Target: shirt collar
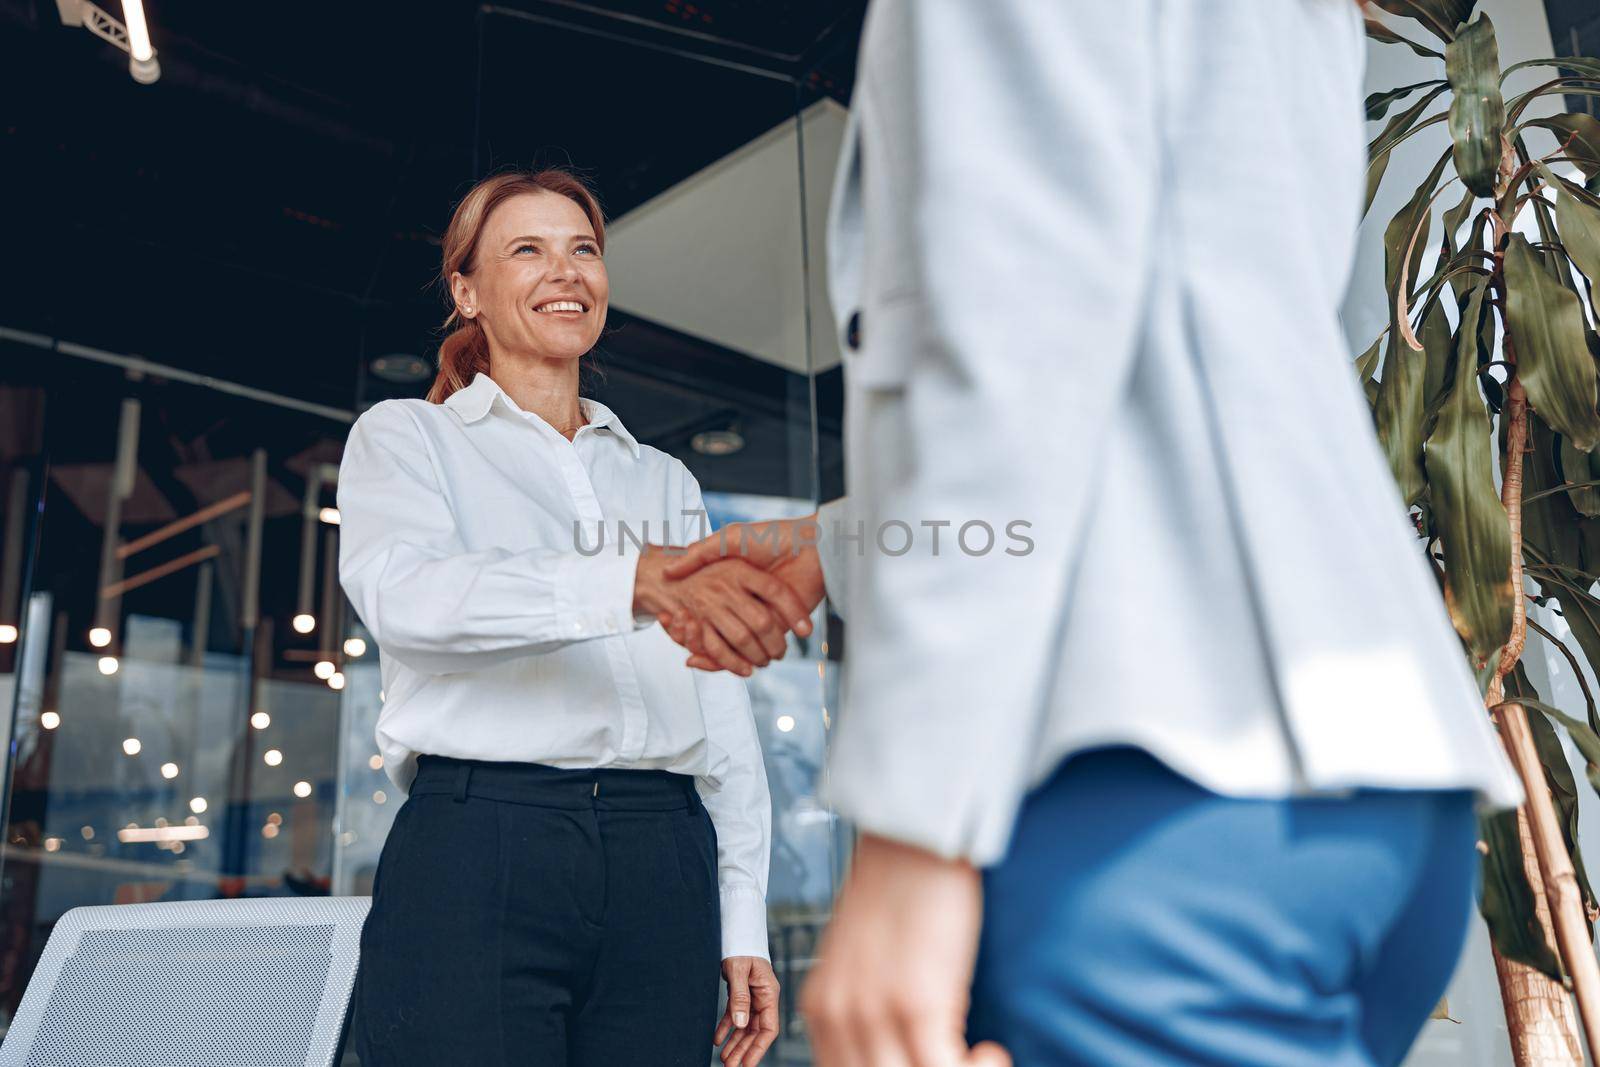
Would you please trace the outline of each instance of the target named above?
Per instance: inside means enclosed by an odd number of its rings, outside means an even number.
[[[476,422],[488,414],[497,398],[511,411],[522,411],[490,376],[480,371],[469,385],[453,393],[442,402],[468,423]],[[588,398],[579,398],[580,407],[588,424],[596,428],[607,427],[626,443],[635,459],[640,456],[640,445],[615,413],[605,405]]]

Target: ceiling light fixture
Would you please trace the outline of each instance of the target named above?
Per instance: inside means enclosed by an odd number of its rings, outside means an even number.
[[[426,360],[414,354],[406,353],[392,353],[375,357],[369,364],[371,372],[379,378],[392,383],[408,385],[422,382],[433,374],[434,369]]]
[[[709,456],[725,456],[740,452],[745,446],[745,440],[736,427],[730,425],[727,429],[705,431],[694,434],[690,442],[691,448],[699,454]]]
[[[123,20],[119,21],[88,0],[57,0],[58,12],[64,26],[82,26],[130,55],[130,74],[139,84],[150,84],[159,79],[161,71],[151,40],[142,0],[121,0]]]

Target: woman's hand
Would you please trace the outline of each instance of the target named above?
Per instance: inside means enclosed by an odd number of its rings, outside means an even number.
[[[741,956],[723,959],[722,970],[728,989],[728,1007],[714,1034],[714,1044],[721,1046],[720,1058],[727,1067],[757,1067],[779,1032],[779,986],[770,963],[761,957]]]
[[[801,1001],[818,1067],[1010,1067],[1010,1058],[1000,1047],[989,1042],[969,1050],[964,1035],[982,911],[981,881],[978,872],[967,863],[947,860],[920,849],[869,834],[862,836],[849,877],[819,951],[820,961],[806,982]]]
[[[636,571],[633,612],[657,616],[675,639],[720,668],[748,677],[754,670],[785,654],[788,629],[804,636],[811,632],[809,611],[788,584],[738,558],[707,564],[681,580],[667,578],[667,567],[681,557],[657,546],[647,546]]]
[[[825,595],[825,587],[818,553],[816,547],[805,547],[796,556],[783,558],[768,573],[791,587],[808,613],[814,611]],[[698,633],[686,624],[681,625],[677,617],[663,622],[670,637],[692,652],[686,663],[692,668],[713,672],[723,669],[698,640]]]

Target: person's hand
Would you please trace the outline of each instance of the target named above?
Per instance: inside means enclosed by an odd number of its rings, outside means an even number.
[[[818,550],[814,547],[806,547],[792,557],[783,558],[768,573],[791,587],[808,613],[814,611],[825,595],[825,588]],[[722,669],[717,660],[707,652],[688,623],[675,617],[664,623],[670,636],[691,652],[686,664],[692,668],[713,672]]]
[[[720,1059],[728,1067],[757,1067],[779,1033],[779,984],[769,961],[759,957],[740,956],[723,959],[722,970],[728,989],[728,1006],[714,1033],[714,1044],[721,1046]]]
[[[683,579],[667,579],[666,568],[678,556],[658,546],[646,546],[636,569],[633,610],[637,614],[655,615],[675,639],[720,668],[746,677],[786,651],[786,633],[790,629],[803,636],[811,631],[809,612],[788,584],[740,559],[726,559],[703,567]]]
[[[982,910],[980,874],[967,863],[943,859],[923,850],[869,834],[861,837],[852,869],[818,953],[820,958],[800,998],[818,1067],[1010,1067],[1010,1056],[993,1042],[967,1048],[965,1026]]]
[[[764,570],[794,557],[806,548],[816,546],[820,529],[815,512],[804,517],[748,523],[731,523],[684,550],[667,568],[667,578],[684,578],[708,564],[730,557],[739,557]]]

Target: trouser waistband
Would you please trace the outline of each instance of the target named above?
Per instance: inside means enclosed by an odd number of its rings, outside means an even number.
[[[461,802],[471,797],[536,806],[574,809],[598,806],[613,810],[680,810],[700,804],[694,777],[662,770],[597,768],[593,769],[561,769],[540,764],[469,760],[427,755],[418,758],[418,773],[408,792],[411,796],[448,794]]]

